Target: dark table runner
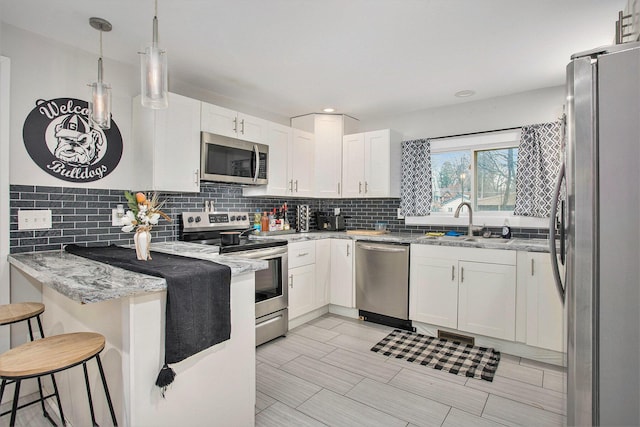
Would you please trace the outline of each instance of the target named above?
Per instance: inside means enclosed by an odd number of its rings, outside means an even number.
[[[167,386],[172,382],[175,375],[166,365],[179,362],[209,347],[229,339],[231,330],[230,313],[230,291],[231,269],[227,266],[209,261],[155,252],[152,260],[144,261],[137,260],[135,250],[112,245],[104,247],[83,247],[72,244],[66,246],[65,250],[69,253],[132,271],[165,278],[167,283],[165,342],[165,364],[158,378],[157,385],[163,388],[163,396]]]

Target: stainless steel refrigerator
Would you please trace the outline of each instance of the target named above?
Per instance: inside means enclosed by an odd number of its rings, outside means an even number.
[[[627,43],[574,55],[567,67],[567,117],[565,155],[566,201],[561,229],[566,243],[561,255],[566,257],[564,288],[560,284],[559,291],[565,291],[568,317],[567,364],[567,425],[640,426],[640,43]]]

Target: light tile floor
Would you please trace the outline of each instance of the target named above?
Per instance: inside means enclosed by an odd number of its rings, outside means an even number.
[[[439,426],[446,427],[469,426],[561,426],[566,424],[566,396],[562,391],[566,378],[563,368],[503,354],[493,382],[466,378],[374,353],[369,349],[387,334],[392,328],[329,314],[288,332],[287,337],[274,340],[257,348],[257,383],[256,426],[264,427],[309,426]]]

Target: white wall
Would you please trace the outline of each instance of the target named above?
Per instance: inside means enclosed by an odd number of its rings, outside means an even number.
[[[112,115],[120,130],[123,140],[123,153],[120,163],[112,173],[100,180],[84,184],[72,183],[55,178],[38,167],[26,151],[22,136],[24,121],[38,99],[48,99],[67,97],[89,100],[88,84],[96,80],[97,76],[98,43],[96,43],[96,53],[87,52],[61,44],[6,24],[2,25],[2,54],[10,58],[12,67],[11,94],[10,143],[11,172],[10,184],[103,188],[130,188],[135,182],[134,170],[135,166],[131,144],[131,98],[139,91],[138,84],[139,75],[135,67],[104,59],[104,81],[112,85]]]
[[[391,128],[401,132],[404,140],[453,135],[473,132],[494,130],[531,124],[555,121],[562,115],[565,98],[564,86],[558,86],[519,93],[511,95],[464,103],[438,108],[429,109],[373,121],[368,121],[360,124],[362,131]]]

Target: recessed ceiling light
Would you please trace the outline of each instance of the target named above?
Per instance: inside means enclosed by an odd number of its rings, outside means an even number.
[[[454,95],[457,97],[463,98],[470,97],[474,95],[475,95],[475,91],[471,90],[463,90],[456,92]]]
[[[335,109],[330,107],[326,108],[325,109],[324,107],[323,112],[327,113],[331,113],[335,112]]]

